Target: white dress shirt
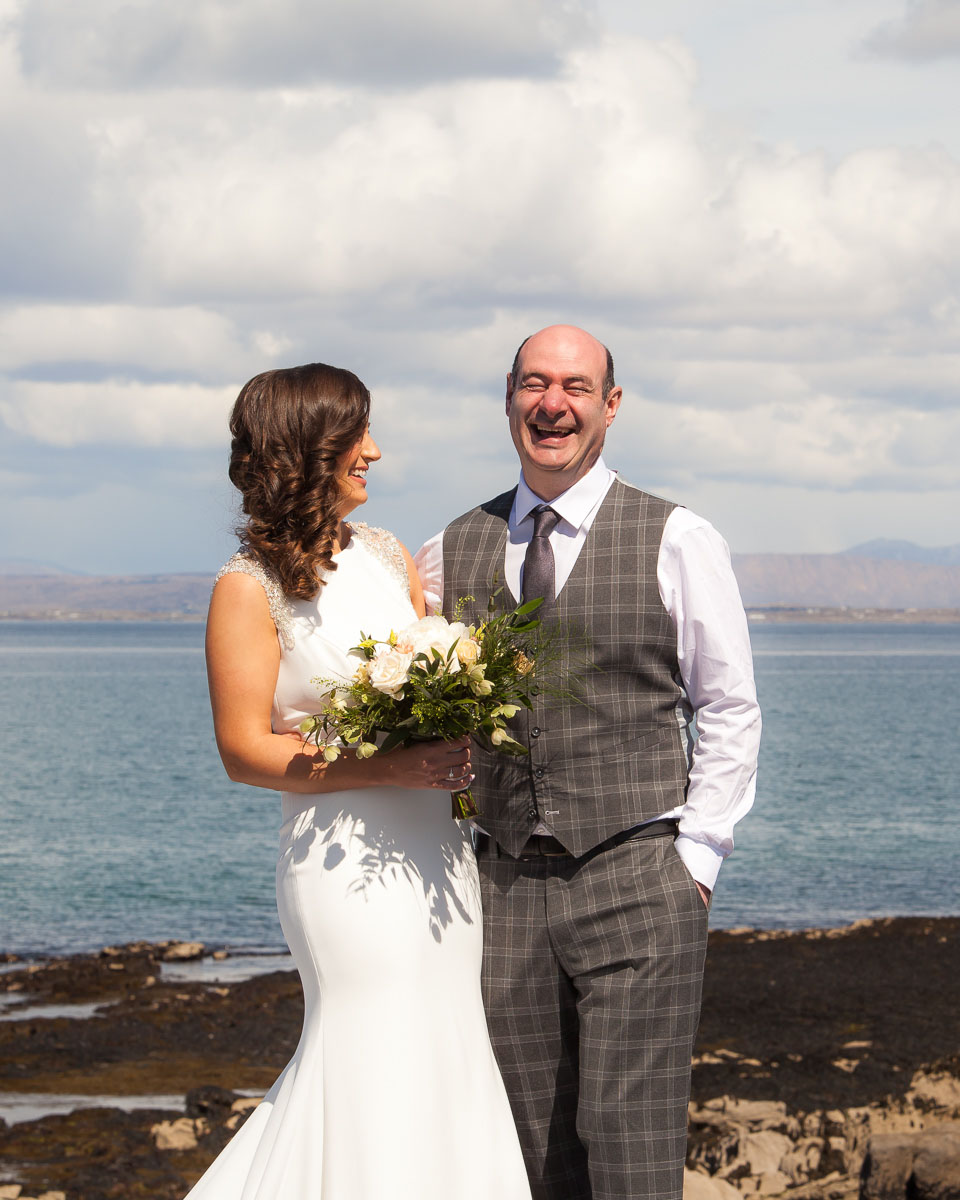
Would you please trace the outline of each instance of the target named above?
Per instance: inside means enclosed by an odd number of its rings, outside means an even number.
[[[657,564],[658,593],[677,632],[677,656],[685,694],[677,717],[689,730],[690,774],[687,803],[658,817],[680,820],[676,848],[694,879],[712,891],[723,859],[733,848],[733,825],[751,808],[754,799],[760,724],[747,622],[725,541],[707,521],[678,506],[665,522]],[[549,539],[554,554],[556,589],[559,594],[571,573],[600,506],[616,476],[600,459],[582,479],[549,503],[561,518]],[[522,475],[509,519],[504,564],[505,581],[516,598],[521,597],[523,560],[533,533],[532,509],[545,502],[531,491]],[[414,558],[423,583],[428,611],[441,608],[443,592],[442,530],[420,549]]]

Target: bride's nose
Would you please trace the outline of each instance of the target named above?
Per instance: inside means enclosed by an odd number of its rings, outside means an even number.
[[[380,449],[368,431],[361,446],[361,456],[368,462],[373,462],[378,460],[382,457]]]

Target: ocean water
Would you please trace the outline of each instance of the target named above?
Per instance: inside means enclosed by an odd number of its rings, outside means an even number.
[[[279,798],[272,793],[229,782],[217,757],[207,699],[200,624],[0,622],[0,951],[76,951],[138,939],[182,938],[240,947],[279,948],[282,943],[273,897]],[[960,844],[960,626],[758,624],[751,629],[765,728],[756,806],[737,828],[737,849],[722,869],[711,918],[714,927],[792,928],[835,925],[866,916],[960,913],[956,866]]]

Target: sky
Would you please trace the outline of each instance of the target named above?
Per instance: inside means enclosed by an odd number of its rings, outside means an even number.
[[[412,0],[0,0],[0,282],[0,557],[110,574],[213,570],[233,552],[236,503],[226,476],[228,411],[243,381],[262,370],[318,360],[352,368],[373,391],[373,430],[384,456],[371,470],[364,519],[391,528],[413,549],[465,508],[513,485],[518,471],[503,411],[505,376],[520,340],[554,321],[583,325],[611,347],[624,396],[604,456],[628,481],[688,506],[716,524],[736,552],[832,552],[880,536],[946,546],[960,537],[960,0],[486,0],[481,6]]]

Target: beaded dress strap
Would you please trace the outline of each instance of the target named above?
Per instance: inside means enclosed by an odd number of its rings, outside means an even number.
[[[371,526],[364,522],[351,523],[352,531],[382,564],[401,587],[406,595],[410,594],[410,582],[406,562],[398,540],[392,533],[385,529]]]
[[[267,598],[270,612],[284,649],[291,650],[294,645],[291,618],[292,614],[288,600],[274,574],[258,560],[244,551],[239,551],[218,571],[214,584],[227,573],[245,573],[258,581],[263,588]]]

